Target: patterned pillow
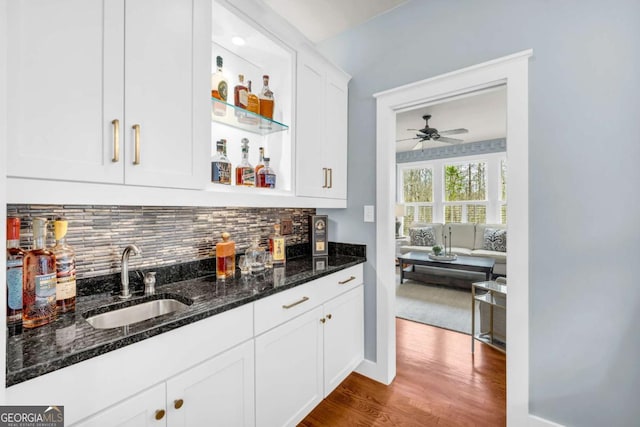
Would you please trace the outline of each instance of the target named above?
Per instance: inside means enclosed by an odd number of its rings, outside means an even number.
[[[486,228],[484,231],[484,242],[483,249],[488,250],[503,252],[507,252],[507,234],[505,229]]]
[[[432,246],[436,244],[435,232],[434,228],[429,226],[430,227],[417,227],[409,229],[410,244],[414,246]]]

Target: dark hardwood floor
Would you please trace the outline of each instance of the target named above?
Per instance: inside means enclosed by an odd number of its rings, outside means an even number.
[[[298,425],[308,427],[317,426],[506,426],[506,370],[504,354],[486,345],[476,342],[475,356],[470,354],[470,336],[401,319],[397,319],[397,376],[390,386],[386,386],[356,373],[352,374]]]

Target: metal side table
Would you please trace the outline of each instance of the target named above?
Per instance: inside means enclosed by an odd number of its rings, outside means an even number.
[[[471,336],[471,353],[474,354],[474,348],[475,340],[483,342],[499,351],[506,352],[506,345],[494,339],[494,327],[493,323],[495,306],[499,309],[506,310],[507,290],[507,286],[494,281],[472,282],[471,319],[472,317]],[[480,330],[477,334],[475,328],[475,311],[476,301],[480,304],[489,304],[490,308],[490,314],[489,331],[484,332]],[[504,304],[496,299],[496,295],[502,295],[504,298]]]

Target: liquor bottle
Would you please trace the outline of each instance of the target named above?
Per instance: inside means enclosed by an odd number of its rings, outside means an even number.
[[[211,158],[211,181],[214,183],[231,185],[231,164],[229,160],[226,156],[226,139],[222,139],[216,142],[216,147],[217,151],[216,155]]]
[[[247,186],[255,186],[255,172],[253,166],[249,163],[248,156],[248,145],[249,141],[246,137],[241,140],[242,148],[242,159],[240,163],[236,168],[236,185]]]
[[[248,87],[247,100],[247,110],[256,114],[260,114],[260,105],[258,96],[253,93],[252,92],[252,83],[253,82],[249,81],[247,83]]]
[[[239,83],[234,88],[234,105],[243,109],[247,109],[248,105],[248,88],[244,84],[244,75],[240,74],[238,77]]]
[[[216,274],[217,280],[233,279],[235,272],[235,242],[229,240],[231,235],[227,232],[223,232],[221,236],[223,241],[216,244]]]
[[[274,103],[274,99],[273,92],[269,88],[269,76],[264,74],[263,79],[263,87],[261,92],[259,96],[260,108],[260,114],[266,118],[273,119]]]
[[[270,168],[269,163],[270,159],[266,157],[264,159],[264,167],[259,170],[257,177],[257,187],[266,188],[275,188],[276,184],[276,176],[274,171]]]
[[[265,270],[265,249],[259,246],[260,238],[259,236],[253,236],[250,247],[246,251],[245,255],[248,259],[250,272],[255,273],[261,272]]]
[[[23,310],[22,314],[23,328],[33,328],[47,324],[54,320],[56,315],[56,269],[55,256],[51,251],[46,249],[46,231],[47,220],[43,218],[34,218],[32,222],[33,234],[33,249],[27,252],[24,259],[23,273],[24,277],[23,296]]]
[[[286,245],[284,236],[281,235],[280,230],[281,227],[280,224],[274,224],[274,234],[270,236],[269,241],[269,250],[272,255],[273,266],[277,266],[282,265],[286,262]]]
[[[7,257],[6,263],[7,271],[6,281],[7,291],[7,324],[18,324],[22,322],[23,268],[25,251],[20,248],[20,218],[11,217],[7,219],[6,229],[7,237],[7,249],[6,253]]]
[[[259,160],[255,167],[255,172],[256,186],[258,186],[257,178],[258,176],[259,171],[264,167],[264,149],[263,147],[259,147]]]
[[[51,249],[56,258],[56,279],[57,277],[56,289],[57,313],[63,313],[75,310],[76,298],[76,261],[74,248],[66,243],[66,237],[68,226],[68,221],[64,218],[57,218],[54,222],[54,232],[56,243]]]
[[[223,61],[222,57],[218,56],[216,58],[217,71],[211,76],[211,96],[223,102],[227,102],[227,96],[228,88],[227,81],[223,74]],[[224,103],[214,102],[213,109],[214,115],[223,116],[226,114],[226,106]]]

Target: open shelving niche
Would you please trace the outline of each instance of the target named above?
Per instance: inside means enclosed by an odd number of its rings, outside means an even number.
[[[211,74],[216,72],[216,56],[223,57],[223,73],[228,83],[228,96],[227,103],[211,98],[211,156],[216,154],[216,140],[227,139],[227,155],[232,163],[232,185],[207,184],[206,190],[235,193],[288,196],[293,195],[293,162],[294,156],[291,126],[293,114],[295,55],[291,49],[269,35],[266,31],[236,15],[214,0],[212,10],[212,53]],[[259,147],[264,147],[266,157],[270,158],[270,166],[276,171],[276,189],[269,189],[235,186],[235,167],[242,159],[241,146],[242,137],[249,139],[249,161],[254,167],[259,161]],[[273,120],[265,118],[233,105],[234,87],[238,83],[238,74],[243,74],[245,83],[252,80],[252,92],[258,96],[263,86],[263,75],[270,75],[269,87],[274,93],[275,102]],[[226,113],[222,117],[213,113],[215,104],[226,106]],[[242,37],[246,43],[240,47],[232,42],[232,37]]]

